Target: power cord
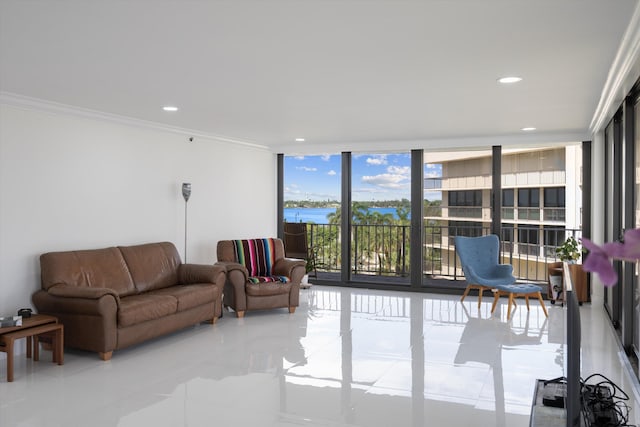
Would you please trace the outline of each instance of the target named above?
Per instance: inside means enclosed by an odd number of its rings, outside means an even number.
[[[628,395],[617,385],[602,374],[593,374],[581,381],[581,403],[583,416],[587,426],[594,427],[637,427],[629,423],[628,425],[630,406],[623,402],[629,400]]]

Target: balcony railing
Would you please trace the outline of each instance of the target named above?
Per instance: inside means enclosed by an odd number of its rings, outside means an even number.
[[[350,259],[352,274],[361,275],[407,277],[410,271],[410,225],[352,225],[351,240],[352,253]],[[514,241],[509,237],[501,239],[501,263],[513,264],[515,276],[520,280],[543,281],[547,279],[547,263],[558,261],[555,250],[558,244],[562,244],[571,235],[577,239],[581,238],[581,230],[569,229],[548,230],[540,229],[540,240],[547,239],[547,243],[540,244]],[[424,253],[422,269],[423,276],[429,278],[447,278],[462,279],[463,274],[455,253],[454,239],[455,235],[478,236],[489,234],[490,230],[486,227],[458,226],[445,226],[425,224],[423,237]],[[317,268],[319,272],[341,272],[341,260],[340,226],[332,224],[310,224],[308,225],[309,241],[315,253]],[[515,236],[514,229],[505,227],[502,232],[503,236]]]
[[[429,177],[424,179],[424,189],[432,190],[437,189],[442,189],[442,178],[438,177]]]
[[[554,221],[565,222],[565,213],[566,209],[563,207],[559,207],[553,208],[549,207],[545,207],[543,210],[543,217],[544,221]]]
[[[539,221],[541,217],[546,221],[553,221],[564,222],[566,209],[563,207],[520,207],[516,208],[512,207],[502,207],[501,212],[502,218],[506,220],[515,220],[513,219]],[[455,218],[482,218],[482,207],[474,206],[435,206],[430,208],[429,216],[433,216]],[[443,215],[443,209],[445,212]]]
[[[540,220],[540,207],[534,207],[530,208],[528,207],[519,207],[517,210],[517,216],[519,220],[533,220],[537,221]]]
[[[482,207],[472,207],[452,206],[448,206],[448,216],[458,218],[482,218]]]

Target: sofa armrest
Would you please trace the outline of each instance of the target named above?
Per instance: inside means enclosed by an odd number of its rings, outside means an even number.
[[[32,301],[39,313],[55,316],[60,323],[64,324],[65,345],[75,348],[102,353],[108,353],[117,348],[118,313],[120,302],[120,298],[113,290],[104,288],[92,288],[61,285],[54,285],[46,291],[41,289],[32,295]]]
[[[55,285],[46,290],[50,295],[60,297],[78,298],[89,299],[99,299],[104,296],[109,295],[113,296],[119,306],[120,300],[118,295],[114,290],[107,288],[95,288],[59,285]]]
[[[245,277],[245,281],[247,280],[249,276],[247,268],[241,264],[234,262],[227,262],[219,261],[214,265],[218,265],[224,267],[228,275],[233,271],[237,271],[241,272],[244,276]]]
[[[193,264],[180,264],[178,272],[178,279],[180,284],[209,283],[217,284],[223,287],[226,274],[226,267],[219,265]]]
[[[286,276],[293,279],[295,269],[301,266],[303,273],[299,276],[302,277],[305,273],[306,267],[306,263],[303,259],[289,258],[281,258],[274,263],[273,271],[275,275],[279,275]]]

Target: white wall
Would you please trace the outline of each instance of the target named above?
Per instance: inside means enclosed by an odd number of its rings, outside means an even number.
[[[199,138],[190,144],[186,135],[69,114],[4,105],[0,105],[0,315],[12,315],[21,307],[31,306],[31,294],[40,287],[39,254],[49,251],[84,249],[162,241],[172,241],[184,257],[184,201],[181,194],[181,182],[192,182],[193,192],[188,204],[188,262],[214,263],[216,242],[220,239],[267,236],[276,234],[276,156],[264,149]]]

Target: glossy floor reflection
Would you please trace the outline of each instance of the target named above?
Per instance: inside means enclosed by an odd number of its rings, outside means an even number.
[[[317,287],[301,291],[301,305],[293,316],[286,309],[248,313],[243,320],[228,312],[215,326],[204,324],[133,348],[115,352],[112,361],[102,362],[96,354],[67,350],[64,367],[51,363],[51,354],[45,351],[39,363],[16,357],[15,383],[0,382],[0,426],[190,426],[468,426],[528,426],[535,379],[559,377],[563,372],[564,311],[560,306],[549,306],[548,320],[535,303],[529,313],[521,303],[510,321],[506,322],[506,299],[491,317],[489,300],[478,309],[475,297],[468,297],[462,305],[457,296]],[[602,373],[622,387],[632,397],[631,423],[638,423],[637,385],[620,359],[617,342],[600,303],[581,306],[583,342],[583,376],[596,372]],[[0,370],[2,381],[6,374],[3,358]]]

